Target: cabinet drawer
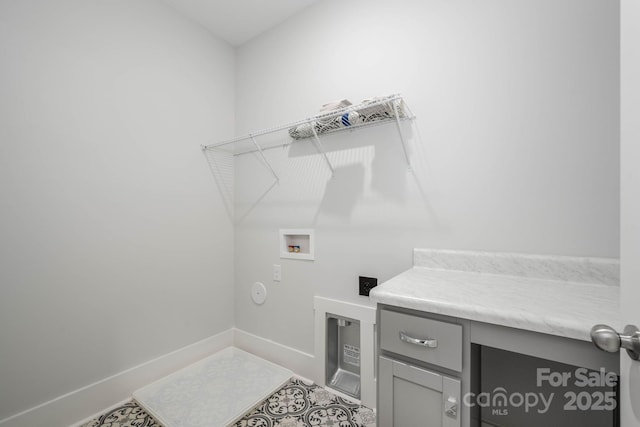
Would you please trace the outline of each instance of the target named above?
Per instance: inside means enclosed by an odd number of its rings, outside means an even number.
[[[398,312],[383,310],[380,313],[380,343],[381,349],[392,352],[421,361],[460,372],[462,368],[462,326],[457,324],[449,323]]]

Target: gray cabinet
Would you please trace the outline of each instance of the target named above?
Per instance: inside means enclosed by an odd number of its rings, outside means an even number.
[[[381,356],[379,357],[378,422],[378,427],[460,427],[459,407],[461,386],[459,379],[453,378],[431,371]]]
[[[512,405],[507,412],[494,413],[491,406],[478,407],[473,396],[499,389],[541,392],[535,375],[538,367],[552,368],[552,372],[574,373],[576,367],[592,369],[596,374],[602,370],[619,373],[619,359],[617,355],[599,351],[589,342],[485,323],[455,318],[444,315],[378,304],[378,373],[377,382],[378,392],[377,409],[378,427],[464,427],[486,425],[524,425],[519,414],[524,413],[528,425],[615,425],[615,414],[609,413],[602,414],[579,411],[567,411],[562,408],[567,402],[560,393],[556,398],[559,411],[550,408],[547,419],[534,418],[522,408]],[[524,356],[541,359],[542,365],[526,364]],[[550,360],[569,366],[555,368]],[[559,393],[555,388],[547,393]],[[569,415],[572,421],[565,421]]]
[[[379,346],[378,369],[378,400],[377,407],[378,427],[458,427],[462,426],[463,410],[461,406],[463,359],[463,325],[406,311],[386,307],[378,310],[378,338]]]

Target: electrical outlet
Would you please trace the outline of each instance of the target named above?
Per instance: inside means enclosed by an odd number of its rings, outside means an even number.
[[[370,290],[377,286],[377,278],[375,278],[359,276],[359,295],[365,296],[369,296]]]
[[[275,264],[273,266],[272,275],[273,281],[280,282],[282,277],[281,269],[281,265]]]

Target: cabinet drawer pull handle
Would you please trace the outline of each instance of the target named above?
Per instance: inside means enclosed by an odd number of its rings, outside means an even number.
[[[458,417],[457,416],[458,408],[458,403],[456,398],[450,396],[447,400],[444,405],[445,411],[446,414],[454,418]]]
[[[430,348],[436,348],[438,345],[437,339],[420,339],[411,337],[407,335],[404,331],[400,331],[399,334],[400,340],[404,341],[411,344],[422,346]]]

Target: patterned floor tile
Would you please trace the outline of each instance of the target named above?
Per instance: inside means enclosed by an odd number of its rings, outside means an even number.
[[[234,425],[234,427],[375,427],[375,416],[372,410],[340,397],[312,383],[308,383],[293,377],[290,382],[274,393]],[[109,411],[97,418],[81,427],[162,427],[135,402],[131,401]]]
[[[82,427],[162,427],[135,402],[131,401],[109,411],[95,419],[83,425]]]
[[[305,427],[309,426],[328,427],[375,427],[375,416],[372,410],[345,399],[341,398],[319,386],[294,378],[289,383],[273,394],[238,422],[233,427]]]

